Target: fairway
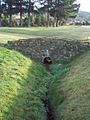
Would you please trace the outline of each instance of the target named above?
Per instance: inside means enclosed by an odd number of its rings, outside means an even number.
[[[90,41],[90,26],[63,26],[55,28],[51,27],[40,27],[24,28],[20,28],[12,27],[14,28],[2,27],[0,29],[0,42],[5,42],[13,40],[23,39],[34,38],[50,37],[63,39],[64,38],[70,40],[83,40]]]

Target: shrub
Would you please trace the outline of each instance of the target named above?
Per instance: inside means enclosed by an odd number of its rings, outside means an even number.
[[[2,26],[7,27],[5,26],[9,26],[9,19],[5,17],[2,17],[1,22],[2,22]]]

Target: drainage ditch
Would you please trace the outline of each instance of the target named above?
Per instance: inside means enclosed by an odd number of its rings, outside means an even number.
[[[47,120],[54,120],[54,116],[52,107],[49,99],[48,100],[48,95],[49,91],[48,93],[49,87],[47,87],[46,98],[45,102],[44,100],[44,105],[47,115]],[[46,60],[44,63],[44,66],[49,73],[50,73],[50,65],[51,63],[52,65],[52,61],[50,61],[50,63]]]
[[[44,105],[47,115],[47,120],[54,120],[53,110],[52,109],[50,101],[48,98],[48,92],[46,92],[46,100],[44,101]]]

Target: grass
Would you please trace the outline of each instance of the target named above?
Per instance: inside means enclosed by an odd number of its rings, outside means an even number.
[[[14,27],[16,28],[12,27],[14,28],[2,27],[0,29],[0,42],[7,42],[9,39],[9,41],[11,40],[26,39],[31,38],[35,38],[39,37],[37,38],[48,37],[58,38],[62,39],[63,38],[72,40],[73,39],[86,40],[90,41],[90,26],[62,26],[57,28],[48,27],[50,28],[45,27],[47,28],[43,27],[39,27],[25,28],[18,28]]]
[[[5,48],[0,48],[0,120],[46,120],[46,113],[43,102],[46,98],[45,99],[46,86],[47,82],[46,80],[48,75],[46,71],[43,67],[43,66],[38,63],[38,64],[31,60],[25,57],[19,53],[14,51],[11,51]]]
[[[10,50],[4,48],[0,48],[0,120],[46,120],[46,113],[43,102],[46,98],[45,94],[47,90],[46,88],[47,82],[50,87],[49,92],[49,98],[53,107],[55,118],[55,120],[90,120],[90,52],[85,53],[82,55],[74,59],[70,62],[71,63],[67,62],[60,61],[55,64],[51,66],[51,74],[53,75],[48,76],[48,74],[44,68],[38,63],[36,63],[28,58],[25,57],[19,53],[14,51],[10,51]],[[6,42],[9,40],[14,40],[30,38],[45,37],[60,38],[64,38],[72,40],[72,39],[76,39],[89,41],[90,37],[90,26],[61,26],[63,27],[55,28],[42,28],[44,27],[38,28],[0,28],[0,42]],[[52,81],[47,81],[50,80]]]
[[[50,96],[49,96],[54,110],[55,120],[90,120],[90,52],[87,52],[77,58],[75,58],[72,62],[65,65],[65,62],[63,66],[63,64],[57,63],[57,64],[52,66],[52,71],[53,77],[51,78],[54,78],[51,84],[50,91]]]

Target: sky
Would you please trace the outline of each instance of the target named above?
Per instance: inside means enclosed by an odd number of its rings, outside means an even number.
[[[81,5],[79,10],[83,11],[90,12],[90,0],[77,0],[76,3],[80,3]]]

